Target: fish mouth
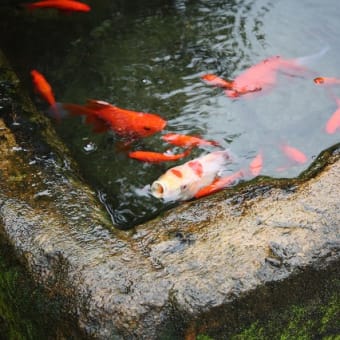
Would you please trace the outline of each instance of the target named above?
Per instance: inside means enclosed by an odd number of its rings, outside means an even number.
[[[165,185],[158,181],[156,181],[152,184],[151,189],[151,193],[154,197],[158,198],[162,198],[165,192]]]

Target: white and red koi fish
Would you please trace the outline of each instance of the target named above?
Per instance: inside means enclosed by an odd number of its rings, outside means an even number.
[[[154,197],[162,199],[166,201],[181,201],[193,198],[199,190],[213,183],[214,180],[219,177],[224,168],[233,160],[229,152],[229,151],[224,150],[222,151],[215,151],[185,163],[179,166],[174,167],[168,170],[155,181],[151,184],[151,192]]]

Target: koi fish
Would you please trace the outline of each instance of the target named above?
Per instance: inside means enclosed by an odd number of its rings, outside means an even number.
[[[129,157],[140,161],[148,162],[153,163],[157,163],[171,161],[176,161],[185,157],[189,155],[191,151],[191,149],[189,149],[179,154],[174,154],[162,153],[147,151],[139,151],[129,152]]]
[[[282,144],[281,147],[282,152],[291,160],[295,162],[295,163],[302,164],[306,163],[308,159],[306,155],[301,151],[298,149],[291,146],[287,144]]]
[[[340,83],[340,79],[332,77],[318,77],[313,79],[314,83],[318,85],[339,85]]]
[[[232,89],[233,87],[233,83],[232,81],[228,81],[217,76],[218,75],[210,74],[206,74],[200,77],[206,83],[209,85],[225,89]]]
[[[340,99],[336,98],[336,102],[338,107],[337,109],[328,120],[326,124],[325,129],[328,134],[332,134],[336,132],[337,129],[340,129]]]
[[[94,132],[104,132],[112,129],[117,135],[134,139],[147,137],[163,130],[167,123],[166,121],[158,115],[150,113],[132,111],[120,108],[103,101],[93,100],[89,100],[86,105],[81,105],[65,103],[63,104],[63,108],[74,115],[83,115],[87,118],[85,122],[94,126]]]
[[[225,150],[221,151],[215,151],[185,163],[179,166],[174,167],[168,170],[155,181],[151,184],[151,193],[154,197],[168,201],[187,200],[193,198],[196,193],[201,189],[211,184],[219,175],[219,174],[228,163],[232,160],[229,152]]]
[[[259,152],[254,159],[250,162],[249,169],[250,173],[254,176],[258,176],[261,172],[263,167],[263,156],[262,152]]]
[[[54,95],[52,89],[50,85],[46,79],[41,73],[36,70],[32,70],[30,73],[32,78],[32,81],[34,85],[35,91],[40,94],[43,99],[50,105],[53,107],[56,107],[56,103]]]
[[[244,173],[241,169],[239,171],[231,175],[216,179],[213,183],[199,190],[193,197],[198,198],[212,194],[221,190],[233,184],[238,180],[244,177]]]
[[[30,10],[48,8],[56,9],[60,11],[69,12],[89,12],[91,8],[90,7],[90,6],[84,3],[78,1],[72,0],[43,0],[45,1],[41,1],[25,4],[23,4],[23,6]]]
[[[311,61],[320,57],[326,53],[329,48],[326,47],[314,55],[292,59],[286,59],[276,56],[268,58],[252,66],[243,72],[232,81],[225,83],[215,75],[208,75],[206,80],[204,79],[208,84],[220,87],[225,88],[225,93],[228,97],[235,98],[250,93],[262,91],[267,91],[274,87],[277,81],[277,73],[280,71],[290,72],[295,75],[307,72],[309,70],[304,65]]]
[[[179,146],[182,147],[190,147],[207,145],[208,146],[219,146],[219,143],[215,141],[206,140],[198,137],[186,135],[177,134],[173,133],[164,134],[161,138],[165,141],[173,145]]]

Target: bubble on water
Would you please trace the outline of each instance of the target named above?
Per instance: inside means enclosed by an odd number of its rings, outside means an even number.
[[[97,145],[93,142],[88,142],[87,144],[83,146],[83,150],[87,153],[91,153],[96,151],[97,149]]]

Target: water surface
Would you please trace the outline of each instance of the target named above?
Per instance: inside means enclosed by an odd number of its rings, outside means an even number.
[[[340,51],[339,37],[340,23],[338,17],[340,2],[336,0],[322,2],[314,0],[295,1],[291,0],[177,1],[140,1],[138,6],[110,2],[92,3],[93,10],[88,14],[65,16],[40,12],[25,15],[26,24],[30,22],[30,27],[22,36],[25,48],[23,55],[18,55],[9,40],[6,46],[28,86],[30,85],[27,73],[32,68],[39,68],[52,83],[58,102],[84,103],[89,98],[104,100],[123,108],[156,113],[167,119],[168,124],[164,132],[131,144],[131,149],[165,151],[170,147],[159,139],[161,135],[168,132],[191,134],[218,141],[222,148],[229,148],[238,159],[228,169],[231,173],[245,166],[261,149],[264,156],[263,175],[278,177],[294,177],[307,168],[321,151],[339,141],[339,132],[332,135],[324,133],[325,122],[337,108],[328,91],[315,85],[312,80],[317,75],[340,77],[338,56]],[[94,188],[110,213],[114,223],[124,229],[150,218],[171,207],[149,195],[150,184],[169,168],[215,149],[211,148],[195,149],[191,156],[181,162],[152,165],[129,159],[115,133],[95,134],[79,117],[66,119],[55,128],[71,149],[84,177]],[[277,85],[273,91],[248,98],[230,99],[220,89],[212,88],[201,81],[200,76],[206,73],[213,73],[231,80],[248,67],[270,56],[280,55],[286,59],[312,55],[328,45],[330,50],[320,58],[308,60],[308,65],[313,73],[294,76],[280,73]],[[302,165],[291,164],[279,147],[286,142],[307,154],[308,162]],[[43,111],[47,108],[35,97],[36,102]],[[340,95],[340,88],[334,88],[334,94]],[[174,152],[181,152],[180,148],[174,148]]]

